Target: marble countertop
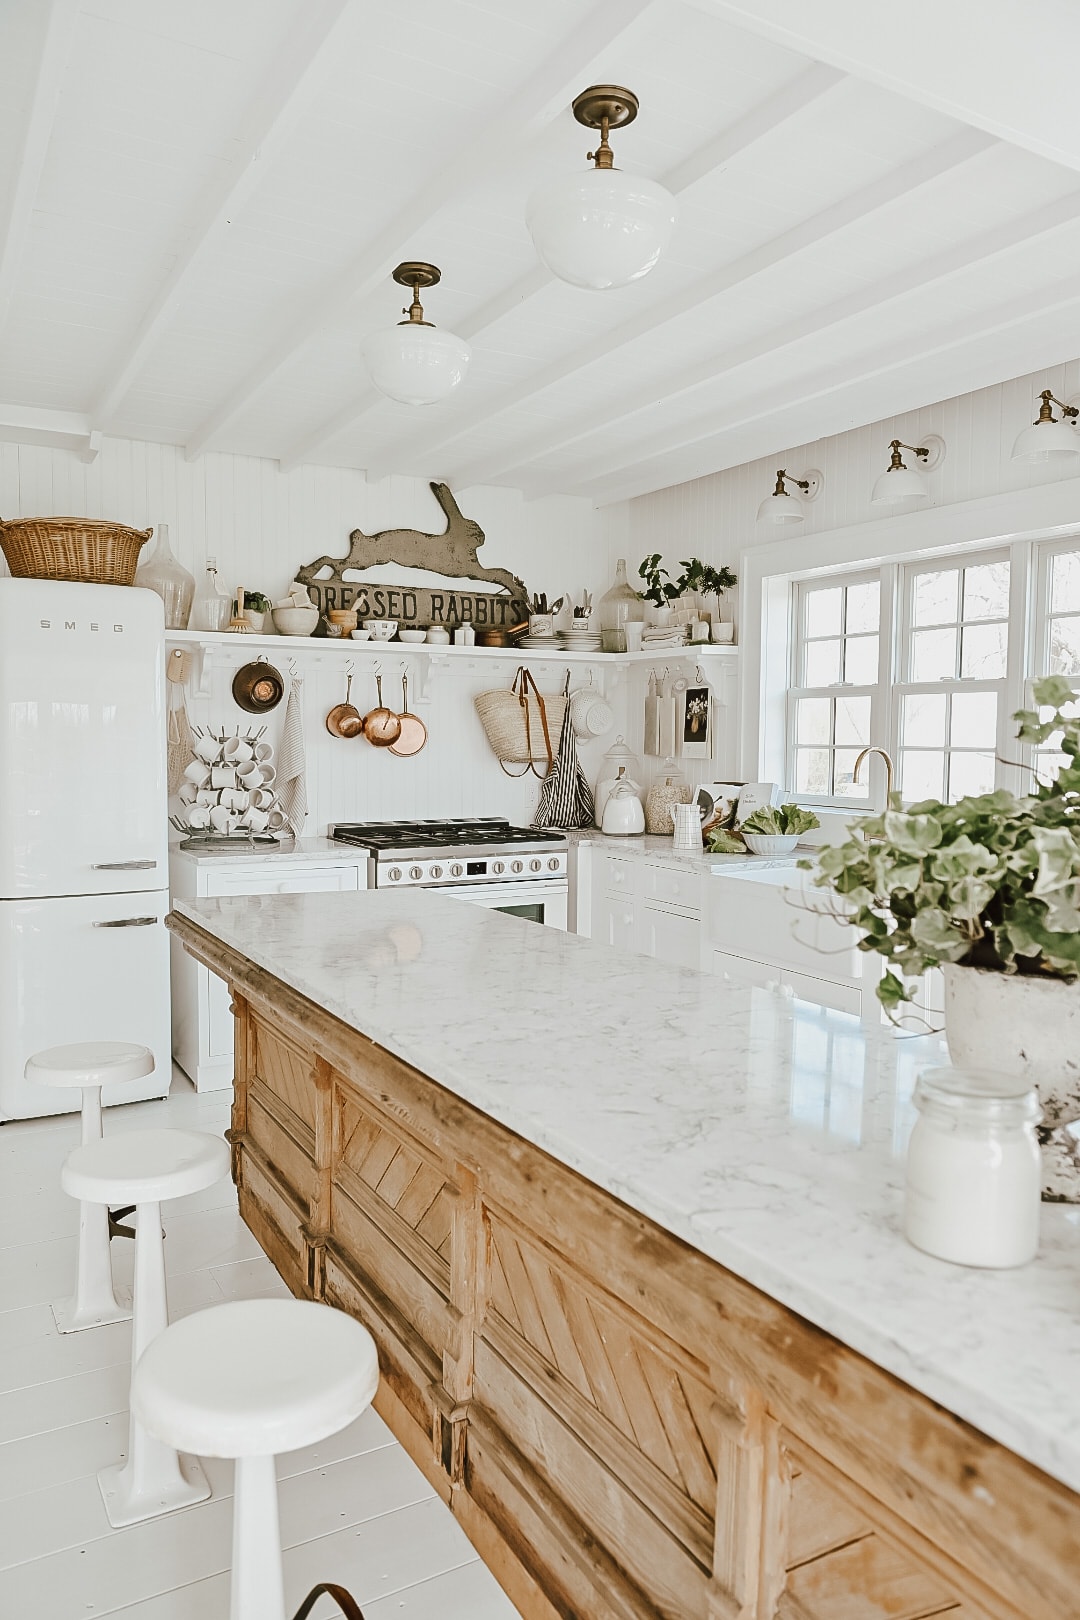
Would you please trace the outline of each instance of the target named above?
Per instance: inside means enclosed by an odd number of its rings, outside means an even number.
[[[323,837],[311,837],[295,841],[290,839],[277,845],[249,844],[241,840],[232,840],[213,848],[182,850],[177,842],[170,843],[170,859],[186,861],[196,866],[218,865],[235,862],[276,865],[281,864],[366,865],[367,850]]]
[[[566,835],[572,847],[597,847],[613,855],[651,861],[695,871],[705,875],[717,872],[756,868],[760,870],[781,866],[791,869],[803,851],[798,851],[790,857],[769,858],[746,854],[726,855],[704,851],[688,852],[674,849],[672,837],[665,835],[645,834],[626,836],[605,835],[598,829],[569,830]]]
[[[821,1007],[610,950],[605,946],[426,891],[338,893],[176,902],[176,910],[328,1011],[1074,1490],[1080,1489],[1080,1211],[1044,1205],[1037,1262],[1013,1272],[982,1272],[941,1263],[911,1248],[902,1237],[903,1157],[913,1118],[910,1095],[919,1068],[943,1060],[938,1037],[900,1037]],[[492,1031],[515,1032],[514,1062]]]

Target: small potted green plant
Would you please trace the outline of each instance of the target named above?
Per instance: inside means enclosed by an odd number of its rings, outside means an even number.
[[[243,615],[255,633],[264,633],[266,617],[271,612],[271,602],[263,593],[244,590]],[[234,615],[238,605],[234,601]]]
[[[903,808],[898,793],[882,815],[866,819],[846,842],[824,848],[816,859],[815,886],[831,891],[862,936],[858,948],[881,955],[888,965],[876,992],[892,1017],[913,999],[912,983],[928,969],[942,967],[945,975],[945,1032],[951,1057],[958,1066],[1010,1072],[1037,1083],[1048,1137],[1054,1127],[1053,1154],[1044,1164],[1054,1198],[1080,1203],[1080,1174],[1073,1141],[1055,1128],[1080,1118],[1080,722],[1071,683],[1057,676],[1034,682],[1033,696],[1043,711],[1018,711],[1018,737],[1037,746],[1059,733],[1064,762],[1055,778],[1022,797],[1002,790],[945,804],[932,799]]]
[[[638,573],[645,583],[645,589],[640,593],[646,601],[652,604],[652,620],[656,625],[670,624],[672,613],[671,604],[681,595],[685,587],[681,581],[673,582],[667,570],[661,564],[662,553],[653,553],[645,558],[639,566]]]
[[[683,573],[678,582],[680,595],[691,591],[704,598],[714,596],[717,602],[713,639],[719,641],[731,639],[732,631],[725,635],[718,635],[714,632],[720,625],[720,612],[723,593],[737,584],[737,575],[726,566],[716,568],[696,558],[680,561]]]

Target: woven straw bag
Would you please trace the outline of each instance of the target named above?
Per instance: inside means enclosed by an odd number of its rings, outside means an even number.
[[[0,521],[0,544],[13,577],[124,585],[132,585],[141,548],[152,535],[153,528],[142,531],[107,521],[73,517],[55,517]]]
[[[523,775],[530,771],[543,777],[551,767],[557,742],[561,732],[568,701],[565,694],[545,697],[541,695],[530,672],[519,666],[510,690],[489,691],[475,695],[474,705],[491,747],[506,775]],[[522,771],[507,771],[507,765],[521,765]]]

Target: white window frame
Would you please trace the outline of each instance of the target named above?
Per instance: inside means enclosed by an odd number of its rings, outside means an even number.
[[[796,792],[798,744],[796,734],[796,713],[798,701],[805,698],[870,697],[870,738],[867,746],[872,745],[877,729],[875,711],[880,705],[882,648],[888,638],[883,629],[886,604],[886,594],[881,569],[841,571],[829,576],[816,576],[795,582],[791,595],[791,631],[786,723],[787,732],[786,759],[787,778],[792,794]],[[880,599],[878,638],[878,681],[867,685],[842,682],[819,686],[801,685],[805,662],[804,655],[806,639],[803,633],[806,597],[816,591],[840,586],[844,588],[875,582],[879,583]],[[808,805],[845,807],[863,811],[871,807],[872,774],[868,771],[864,778],[866,791],[859,795],[818,795],[798,792],[799,802]],[[846,625],[841,625],[840,640],[847,640]],[[835,753],[835,738],[827,745],[831,756]]]

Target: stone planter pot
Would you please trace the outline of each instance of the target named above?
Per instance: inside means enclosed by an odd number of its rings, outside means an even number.
[[[659,606],[647,601],[645,607],[646,623],[656,627],[668,627],[674,623],[674,612],[671,605]]]
[[[1043,1198],[1048,1201],[1080,1203],[1080,1149],[1073,1136],[1062,1128],[1080,1118],[1080,983],[1002,973],[948,963],[943,968],[945,983],[945,1030],[950,1056],[956,1067],[994,1070],[1026,1078],[1036,1087],[1044,1115],[1039,1134],[1043,1147]]]

